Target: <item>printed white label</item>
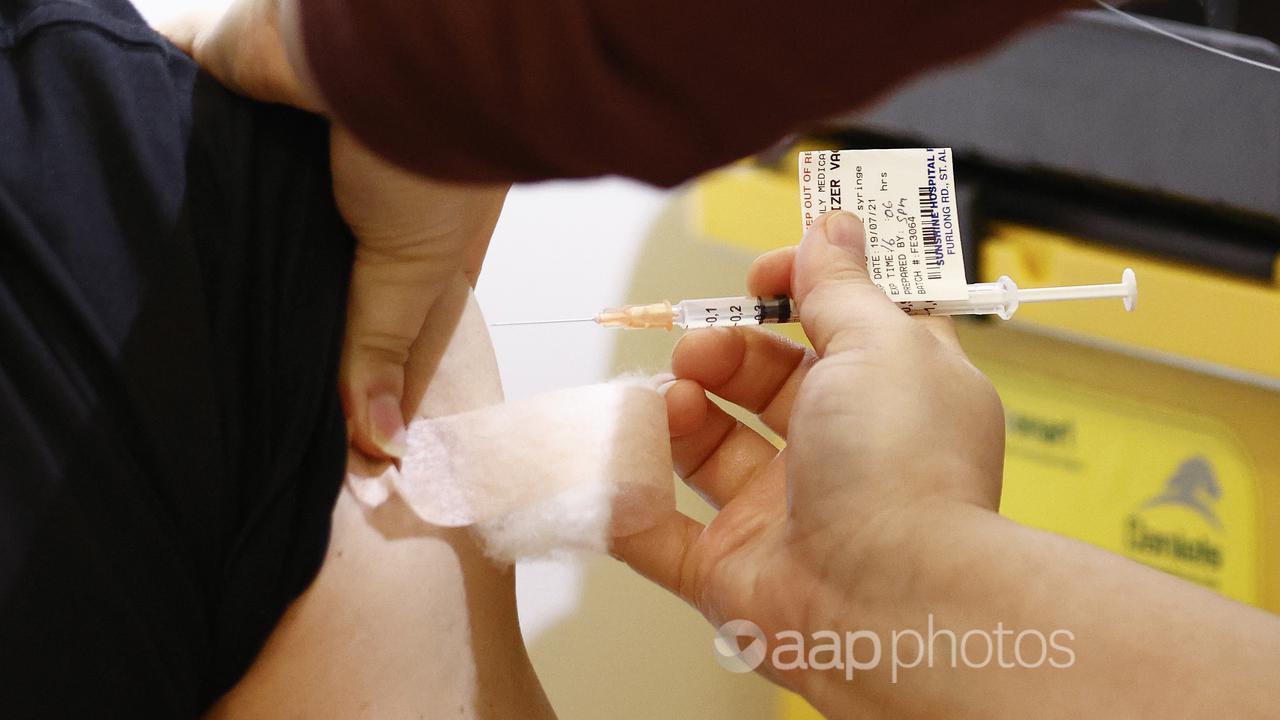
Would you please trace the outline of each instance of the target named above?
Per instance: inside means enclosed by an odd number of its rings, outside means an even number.
[[[798,162],[804,231],[822,214],[843,209],[857,214],[864,222],[868,269],[874,282],[896,302],[962,300],[968,297],[956,203],[951,150],[943,148],[918,149],[815,151],[801,153]]]

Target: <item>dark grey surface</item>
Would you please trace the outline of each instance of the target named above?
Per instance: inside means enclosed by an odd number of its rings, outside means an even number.
[[[1280,218],[1280,75],[1213,55],[1143,29],[1104,11],[1084,11],[1023,37],[990,56],[926,76],[865,113],[842,120],[840,126],[948,146],[986,162],[1017,169],[1043,169]],[[1172,22],[1155,22],[1204,43],[1271,64],[1280,65],[1280,48],[1266,40]]]

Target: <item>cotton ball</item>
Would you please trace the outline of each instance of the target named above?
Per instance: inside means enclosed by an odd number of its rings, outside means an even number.
[[[615,487],[612,483],[600,482],[577,485],[531,505],[476,524],[473,529],[481,539],[487,555],[496,561],[508,564],[521,560],[554,558],[575,550],[603,553],[607,550],[613,498]]]

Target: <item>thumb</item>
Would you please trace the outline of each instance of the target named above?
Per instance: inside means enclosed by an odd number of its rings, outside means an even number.
[[[869,277],[866,260],[864,227],[861,219],[845,210],[820,217],[801,242],[793,265],[792,292],[799,307],[801,321],[806,334],[820,355],[841,351],[863,343],[859,340],[876,328],[906,321],[904,314]]]
[[[353,445],[373,457],[400,458],[406,449],[405,419],[413,416],[431,373],[439,342],[420,342],[429,313],[461,312],[462,306],[450,309],[437,307],[440,294],[467,271],[477,269],[505,198],[506,187],[465,186],[429,180],[386,162],[339,126],[332,129],[331,157],[335,202],[358,240],[349,293],[347,327],[341,375],[342,394]],[[435,318],[430,328],[446,337],[457,318]]]
[[[405,369],[411,355],[411,350],[443,285],[438,259],[415,248],[376,249],[361,245],[357,247],[349,294],[347,328],[341,377],[352,442],[362,451],[374,457],[401,458],[408,449],[403,401],[406,382]]]

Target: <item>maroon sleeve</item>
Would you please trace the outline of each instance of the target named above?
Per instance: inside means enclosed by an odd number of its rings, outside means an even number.
[[[860,106],[925,68],[987,48],[1021,28],[1077,3],[1068,0],[761,0],[737,2],[690,0],[300,0],[307,57],[321,90],[334,113],[376,150],[408,167],[433,176],[464,181],[513,181],[620,174],[668,186],[768,146],[799,124]]]

